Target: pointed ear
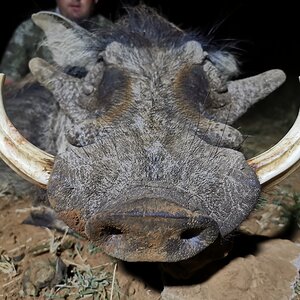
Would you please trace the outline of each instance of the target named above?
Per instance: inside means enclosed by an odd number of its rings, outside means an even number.
[[[91,47],[95,45],[95,36],[90,32],[64,17],[56,13],[43,11],[32,15],[33,22],[43,30],[46,36],[46,40],[42,43],[49,48],[53,56],[54,61],[59,65],[63,67],[70,66],[77,66],[84,67],[88,69],[94,65],[97,60],[98,50],[97,52],[97,47]]]
[[[224,81],[222,85],[216,79],[213,83],[214,77],[210,76],[215,88],[216,87],[220,90],[212,91],[211,94],[211,104],[206,110],[213,120],[223,123],[232,124],[246,112],[251,107],[257,102],[266,97],[274,91],[285,82],[286,76],[283,70],[273,69],[251,77],[230,81],[226,83],[226,89],[222,91],[219,87],[224,87]]]
[[[262,99],[266,97],[274,91],[285,82],[286,78],[285,73],[281,70],[277,69],[273,69],[254,76],[250,77],[229,82],[228,85],[228,92],[233,100],[231,103],[231,115],[228,120],[230,124],[234,122],[239,118],[251,107],[257,102]]]

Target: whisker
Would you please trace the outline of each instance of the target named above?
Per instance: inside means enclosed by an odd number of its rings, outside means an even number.
[[[90,158],[89,154],[88,153],[85,148],[86,147],[80,146],[83,148],[81,148],[84,152],[87,157]]]

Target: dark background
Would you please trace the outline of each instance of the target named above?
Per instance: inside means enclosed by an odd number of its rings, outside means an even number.
[[[246,75],[263,71],[274,68],[279,68],[285,71],[288,76],[300,76],[300,21],[300,14],[297,5],[297,1],[274,2],[261,0],[243,1],[203,1],[189,0],[181,1],[167,0],[144,0],[145,3],[156,8],[172,22],[184,29],[195,29],[206,33],[213,32],[214,39],[227,41],[232,40],[237,41],[239,56],[242,63],[241,68]],[[1,8],[1,32],[0,55],[4,52],[5,46],[13,31],[20,22],[30,16],[32,12],[55,7],[55,0],[25,0],[7,2]],[[122,1],[112,0],[99,0],[98,11],[110,19],[115,20],[124,13],[122,5],[138,4],[138,0],[126,0]]]

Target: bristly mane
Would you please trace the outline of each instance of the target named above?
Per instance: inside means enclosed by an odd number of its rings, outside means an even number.
[[[119,19],[111,31],[105,35],[105,40],[107,44],[113,41],[116,41],[126,45],[137,47],[159,46],[160,47],[178,47],[191,40],[196,40],[200,37],[194,32],[185,32],[168,21],[160,15],[158,13],[155,9],[142,5],[138,5],[138,6],[126,8],[126,15]]]
[[[87,72],[86,63],[93,60],[96,61],[100,54],[105,50],[107,46],[113,42],[117,42],[131,48],[156,48],[167,49],[178,48],[190,41],[195,41],[199,43],[203,50],[207,52],[208,58],[221,72],[225,77],[230,78],[238,74],[238,65],[234,56],[227,50],[231,45],[222,45],[216,44],[209,38],[207,38],[198,31],[184,31],[167,20],[154,9],[144,5],[139,5],[127,8],[127,14],[118,20],[112,28],[101,28],[91,22],[89,30],[92,35],[90,41],[85,44],[77,50],[78,35],[70,34],[68,30],[61,32],[54,32],[50,38],[44,40],[41,44],[47,47],[57,54],[54,60],[57,65],[63,68],[64,71],[76,77],[83,77]]]
[[[163,47],[161,48],[179,47],[189,41],[194,40],[200,43],[202,47],[209,55],[214,64],[230,77],[238,74],[238,67],[237,62],[233,55],[227,51],[225,46],[215,45],[197,31],[184,31],[168,21],[154,9],[144,5],[138,5],[138,6],[126,8],[127,14],[121,18],[109,32],[98,32],[99,36],[103,36],[98,42],[99,51],[103,50],[110,43],[115,41],[131,47]],[[219,50],[223,48],[225,50]]]

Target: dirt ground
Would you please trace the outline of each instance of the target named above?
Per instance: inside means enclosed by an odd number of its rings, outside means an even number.
[[[144,299],[154,300],[161,299],[162,287],[158,281],[159,274],[151,265],[147,264],[126,265],[105,255],[101,250],[82,238],[52,229],[22,223],[30,214],[39,209],[32,207],[31,197],[15,196],[8,191],[0,194],[0,299],[14,300],[19,299],[121,299],[139,300]],[[273,96],[266,99],[263,104],[259,104],[245,115],[236,125],[247,137],[243,146],[247,157],[255,155],[263,151],[278,141],[290,127],[297,113],[298,102],[294,94],[298,93],[300,100],[300,92],[292,83],[292,88],[285,87]],[[262,210],[257,210],[242,227],[243,232],[278,238],[282,234],[293,242],[300,242],[300,236],[297,228],[297,223],[300,218],[300,195],[300,169],[279,185],[263,193],[261,204]],[[293,230],[287,235],[286,229],[291,218],[294,222]],[[233,294],[231,299],[236,299]],[[262,299],[272,299],[267,297]]]
[[[0,219],[0,299],[53,299],[81,299],[89,296],[89,299],[159,299],[159,293],[125,271],[121,264],[102,253],[100,249],[91,245],[88,241],[53,230],[22,223],[33,209],[30,199],[18,199],[14,201],[3,197],[0,201],[1,214]],[[65,275],[69,280],[61,285],[60,281]],[[51,289],[49,285],[55,287]]]

